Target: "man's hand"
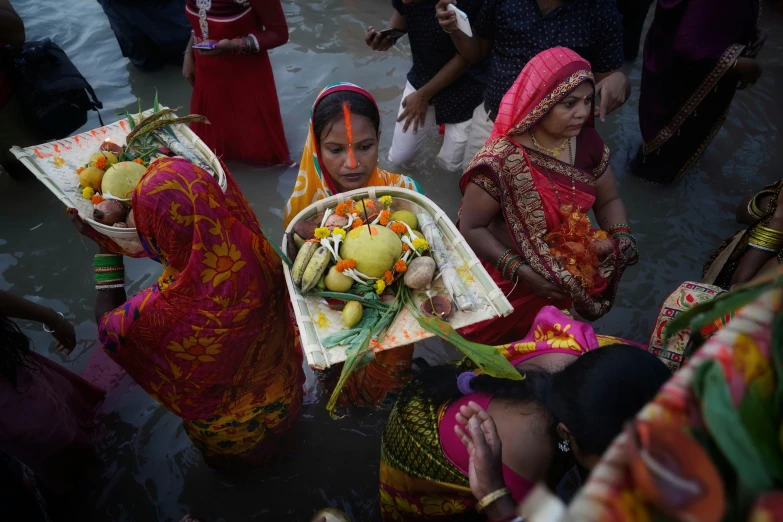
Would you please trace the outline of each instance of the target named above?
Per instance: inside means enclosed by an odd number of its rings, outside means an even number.
[[[595,95],[600,98],[600,102],[595,109],[595,116],[604,122],[606,116],[624,104],[627,98],[630,83],[626,75],[620,71],[615,71],[597,83]]]
[[[386,51],[394,45],[395,41],[390,35],[381,35],[380,32],[375,31],[374,27],[369,26],[365,38],[366,45],[376,51]]]
[[[456,6],[457,4],[456,0],[439,0],[439,1],[436,7],[436,16],[442,29],[447,32],[452,32],[457,29],[457,20],[456,13],[447,9],[447,5],[451,4]]]
[[[407,132],[412,122],[413,124],[413,132],[416,133],[419,127],[424,125],[427,112],[429,108],[429,99],[419,91],[415,91],[402,100],[403,111],[398,117],[397,122],[404,121],[403,132]]]

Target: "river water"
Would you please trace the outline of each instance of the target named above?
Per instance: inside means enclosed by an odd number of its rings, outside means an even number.
[[[112,381],[112,389],[103,408],[101,453],[107,463],[96,521],[176,521],[190,511],[210,521],[309,520],[315,510],[327,506],[340,507],[358,520],[378,520],[377,479],[381,433],[386,413],[362,412],[345,421],[332,421],[325,415],[323,397],[312,397],[291,435],[299,445],[296,454],[286,462],[237,480],[209,471],[183,432],[180,420],[158,405],[130,380],[106,363],[105,378]],[[727,122],[696,167],[674,186],[655,188],[627,174],[626,166],[640,143],[637,114],[640,59],[626,67],[635,91],[629,103],[597,128],[614,152],[612,164],[640,246],[642,262],[626,272],[613,311],[595,324],[597,331],[646,343],[662,299],[683,280],[699,280],[703,263],[721,240],[737,231],[733,212],[741,197],[779,178],[783,155],[778,133],[783,120],[783,102],[780,97],[783,72],[783,10],[776,0],[766,0],[763,22],[770,35],[761,57],[765,73],[754,89],[737,94]],[[306,135],[310,106],[322,86],[337,81],[352,81],[370,90],[378,100],[383,120],[382,159],[390,146],[396,112],[411,57],[405,38],[388,53],[373,53],[362,42],[366,25],[383,26],[391,13],[391,2],[378,0],[284,0],[291,41],[271,54],[292,159],[298,160]],[[80,342],[67,360],[56,353],[50,338],[31,323],[23,325],[40,352],[75,371],[82,371],[98,347],[92,309],[93,289],[91,263],[94,247],[84,243],[70,225],[58,200],[34,179],[15,181],[0,175],[0,288],[62,310],[75,325]],[[174,66],[155,73],[141,73],[123,58],[100,6],[93,0],[11,0],[25,22],[29,40],[49,37],[62,46],[93,86],[104,105],[103,121],[116,121],[115,111],[141,98],[146,109],[158,90],[162,104],[189,107],[190,88]],[[270,237],[281,237],[283,206],[293,187],[297,168],[258,168],[228,164]],[[429,149],[428,160],[407,173],[419,180],[428,196],[454,218],[460,199],[456,175],[440,170],[435,163],[436,142]],[[153,284],[160,272],[153,261],[128,260],[126,266],[130,294]],[[443,358],[446,350],[434,343],[420,353],[430,359]],[[99,125],[94,114],[84,129]]]

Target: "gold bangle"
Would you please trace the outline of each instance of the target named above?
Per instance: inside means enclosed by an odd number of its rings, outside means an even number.
[[[490,493],[478,501],[476,506],[476,510],[480,513],[485,509],[491,504],[504,496],[511,495],[511,491],[505,487]]]

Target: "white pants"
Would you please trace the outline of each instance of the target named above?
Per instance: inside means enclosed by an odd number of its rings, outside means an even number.
[[[413,123],[409,126],[407,132],[403,131],[404,122],[396,122],[393,140],[388,157],[389,162],[397,166],[408,166],[415,161],[425,140],[438,131],[434,106],[430,105],[426,114],[424,124],[419,126],[417,132],[413,133]],[[462,172],[465,147],[468,137],[471,120],[456,124],[446,124],[443,144],[437,158],[439,164],[449,171]],[[407,81],[402,100],[417,90]],[[398,116],[404,111],[401,100]]]
[[[468,139],[464,151],[463,168],[466,168],[476,154],[484,145],[491,135],[495,123],[490,119],[483,102],[479,106],[475,108],[472,119],[470,121],[470,130]]]

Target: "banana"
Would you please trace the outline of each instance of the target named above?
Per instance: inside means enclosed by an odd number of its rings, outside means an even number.
[[[301,289],[303,293],[308,291],[316,285],[330,264],[331,258],[331,254],[325,247],[321,246],[315,252],[308,263],[303,275]]]
[[[293,281],[297,287],[301,287],[303,275],[308,264],[313,255],[320,245],[314,242],[306,242],[300,249],[291,270]]]

